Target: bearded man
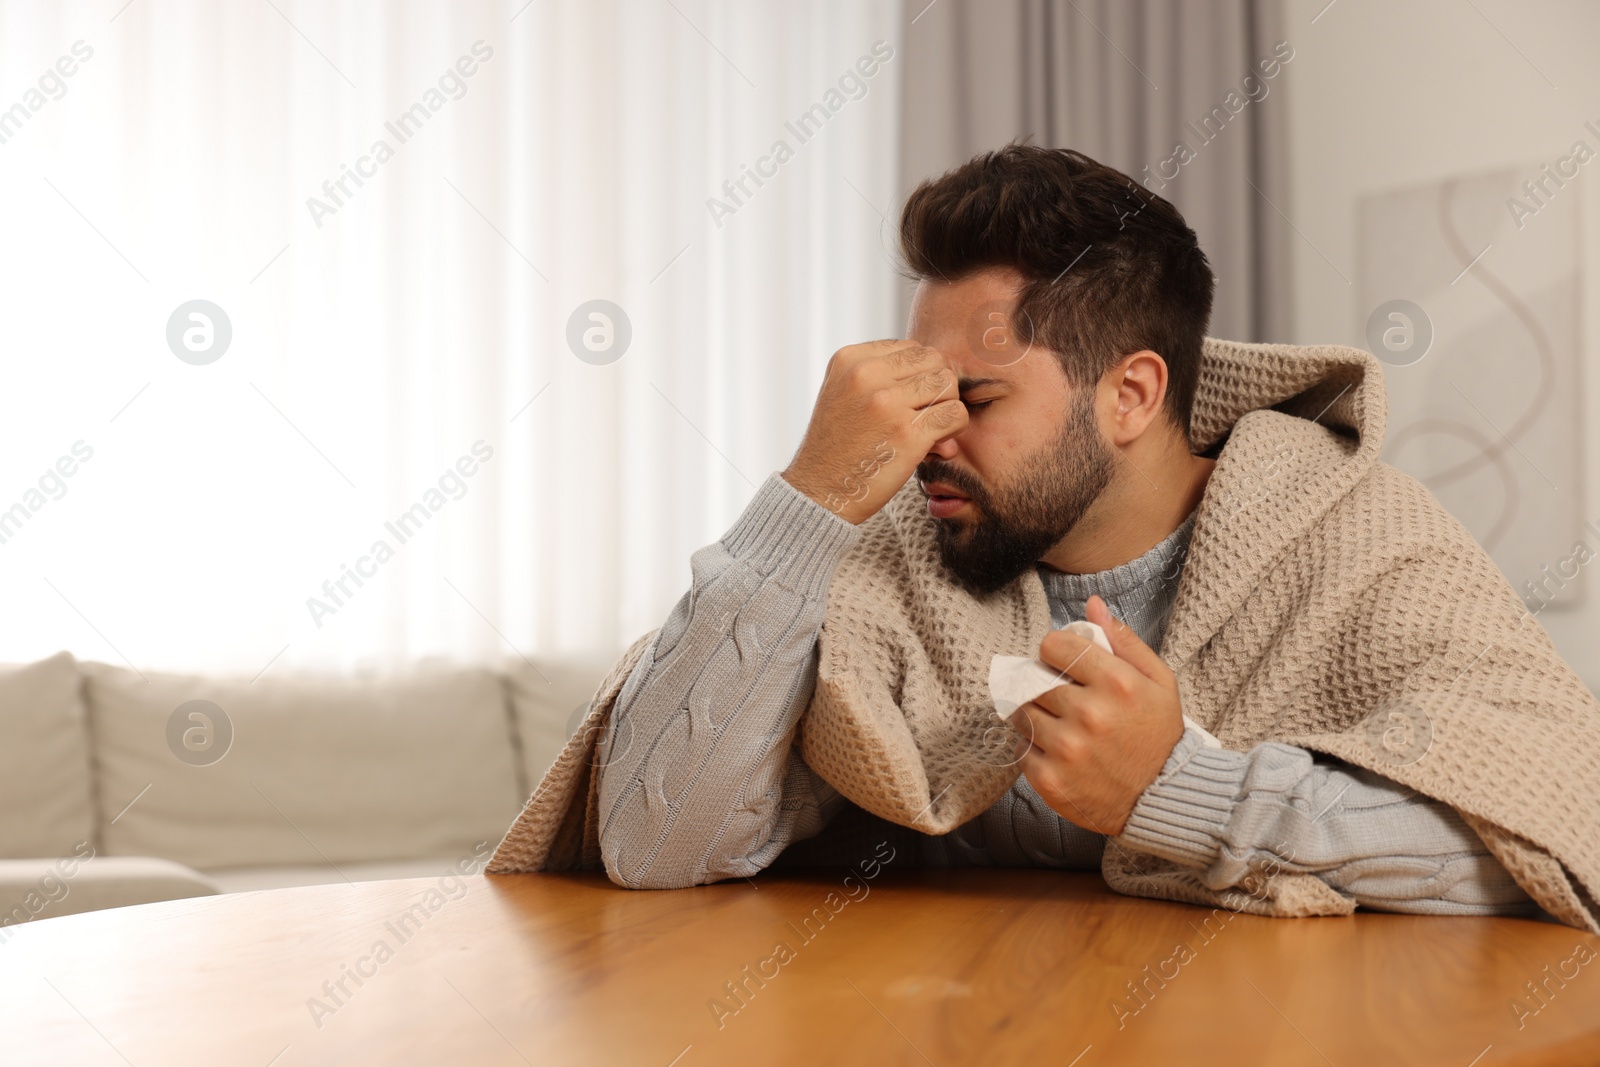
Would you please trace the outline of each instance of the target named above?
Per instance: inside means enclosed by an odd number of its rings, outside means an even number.
[[[1599,931],[1600,708],[1479,546],[1419,483],[1378,460],[1385,415],[1380,367],[1370,354],[1335,346],[1238,345],[1205,337],[1215,281],[1195,235],[1170,202],[1077,152],[1012,144],[918,186],[902,211],[901,251],[917,282],[906,338],[849,345],[832,356],[805,437],[787,469],[769,478],[725,536],[692,556],[693,583],[659,630],[636,641],[603,685],[588,718],[503,841],[489,871],[602,867],[619,886],[669,889],[749,876],[775,865],[850,861],[892,838],[901,863],[1099,870],[1117,890],[1280,915],[1341,914],[1359,907],[1436,915],[1532,915]],[[1038,656],[1062,680],[999,727],[985,679],[995,654]],[[1103,628],[1110,653],[1066,625],[1079,619]]]

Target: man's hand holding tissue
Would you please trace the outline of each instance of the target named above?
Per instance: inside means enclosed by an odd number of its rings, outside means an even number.
[[[1041,642],[1039,658],[1080,684],[1059,686],[1019,708],[1011,723],[1030,743],[1019,764],[1028,781],[1050,807],[1069,822],[1111,837],[1121,832],[1142,792],[1154,781],[1185,730],[1175,673],[1125,624],[1113,616],[1100,596],[1087,601],[1088,620],[1102,626],[1115,654],[1108,654],[1083,636],[1063,630],[1050,632]]]

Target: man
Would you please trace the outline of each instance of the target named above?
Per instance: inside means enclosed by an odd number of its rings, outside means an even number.
[[[563,831],[537,793],[490,870],[547,865],[551,839],[580,833],[618,885],[641,888],[693,886],[822,856],[864,824],[909,845],[916,863],[1102,869],[1119,889],[1248,907],[1275,893],[1274,914],[1326,913],[1358,906],[1417,913],[1545,915],[1595,929],[1592,853],[1544,831],[1548,806],[1508,779],[1503,817],[1487,784],[1457,766],[1462,721],[1484,695],[1451,696],[1439,665],[1467,685],[1522,670],[1509,654],[1480,654],[1470,665],[1447,633],[1455,604],[1428,613],[1420,635],[1388,605],[1415,599],[1412,587],[1462,586],[1413,547],[1358,540],[1358,519],[1389,499],[1406,522],[1452,523],[1419,485],[1374,460],[1383,420],[1371,357],[1341,349],[1324,376],[1231,416],[1262,358],[1205,340],[1214,278],[1193,232],[1169,203],[1081,153],[1012,144],[918,187],[902,212],[902,253],[918,281],[907,338],[847,346],[832,357],[807,432],[789,468],[767,480],[727,535],[693,555],[693,585],[652,640],[635,644],[593,720],[602,729],[588,818],[569,782]],[[1060,672],[1063,684],[1020,708],[1005,750],[973,756],[973,685],[990,659],[985,644],[1043,588],[1050,631],[1028,650]],[[1600,711],[1524,611],[1519,640],[1541,656],[1533,677],[1555,677],[1563,714],[1592,739]],[[1521,605],[1475,545],[1473,580],[1460,602]],[[1379,732],[1405,734],[1399,750],[1361,749],[1359,717],[1382,704]],[[1112,654],[1061,628],[1080,618],[1104,627]],[[1214,748],[1183,717],[1192,711],[1237,746]],[[1177,604],[1185,630],[1160,656]],[[1338,471],[1338,491],[1307,492],[1324,473]],[[1230,559],[1251,577],[1223,592]],[[1261,737],[1295,734],[1315,740],[1312,749]],[[536,856],[525,847],[533,823],[546,826]],[[568,759],[540,787],[578,772]],[[1224,490],[1212,491],[1219,462],[1231,471]],[[1202,384],[1207,426],[1193,425]],[[1336,554],[1344,570],[1317,570]]]

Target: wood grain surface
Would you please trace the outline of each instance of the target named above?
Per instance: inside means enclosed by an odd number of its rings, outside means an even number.
[[[788,873],[681,891],[625,891],[592,874],[419,879],[298,888],[179,901],[52,919],[0,932],[0,1064],[82,1065],[589,1064],[694,1067],[704,1064],[1231,1064],[1484,1067],[1494,1064],[1600,1065],[1600,939],[1554,924],[1520,920],[1377,915],[1299,920],[1267,919],[1113,895],[1096,875],[994,870],[898,871],[891,862],[872,871]]]

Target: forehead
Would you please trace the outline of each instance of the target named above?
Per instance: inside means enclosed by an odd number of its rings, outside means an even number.
[[[1017,300],[1025,281],[1019,273],[1008,268],[990,268],[953,281],[923,280],[918,285],[911,304],[907,337],[942,352],[966,389],[982,382],[1024,382],[1058,367],[1056,359],[1042,348],[1019,339],[1015,326]]]

